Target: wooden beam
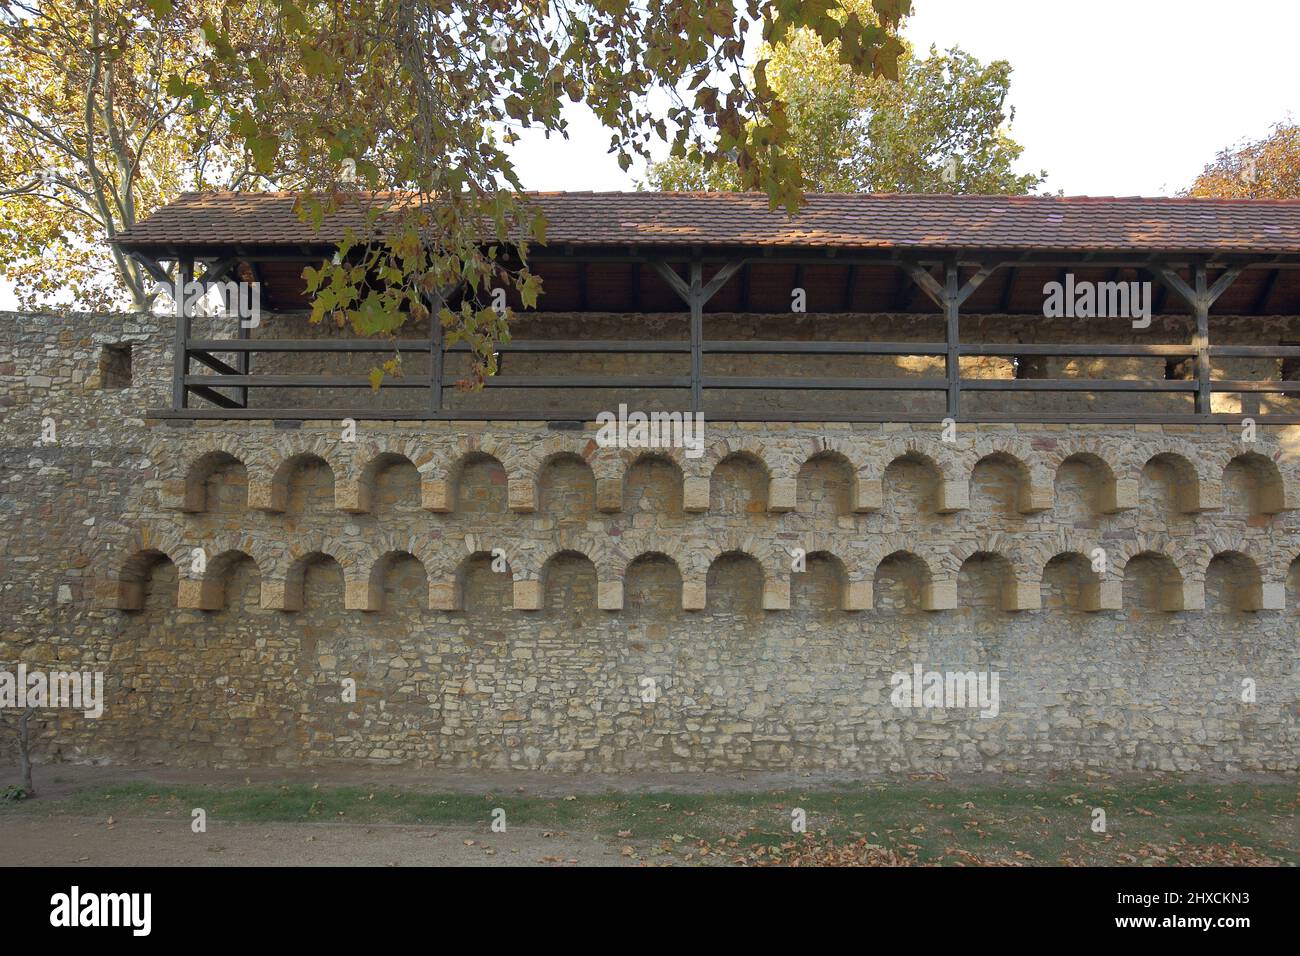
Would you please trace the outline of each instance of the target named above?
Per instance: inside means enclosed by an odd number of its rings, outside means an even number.
[[[191,348],[190,355],[192,360],[196,361],[208,368],[219,373],[229,375],[238,375],[245,374],[235,367],[214,357],[206,351],[201,351]],[[241,355],[248,355],[244,351]]]
[[[1204,264],[1199,263],[1194,267],[1193,276],[1195,291],[1192,301],[1196,326],[1192,344],[1196,348],[1197,354],[1195,361],[1197,383],[1196,412],[1207,415],[1211,410],[1212,396],[1208,317],[1210,298],[1208,293],[1206,268]]]
[[[958,296],[958,305],[963,304],[992,274],[998,268],[997,264],[988,264],[980,267],[967,281],[960,289]]]
[[[445,357],[444,332],[440,316],[442,310],[463,286],[463,279],[427,295],[425,304],[430,313],[429,347],[429,366],[430,411],[435,414],[441,411],[444,382]]]
[[[1007,278],[1001,293],[999,301],[999,311],[1006,315],[1009,311],[1010,305],[1013,294],[1015,283],[1018,276],[1018,270],[1015,266],[1007,269]]]
[[[746,260],[736,260],[723,265],[703,288],[701,305],[706,304],[745,264]]]
[[[197,396],[205,399],[220,408],[227,409],[246,409],[246,404],[241,405],[238,401],[230,398],[204,385],[189,385],[189,390]]]
[[[185,380],[189,372],[189,361],[190,317],[185,306],[185,296],[183,290],[175,307],[176,321],[174,340],[174,374],[172,403],[173,409],[178,411],[188,407],[188,393]],[[179,280],[182,290],[194,279],[194,264],[192,259],[184,259],[179,264]]]
[[[1213,284],[1209,285],[1207,267],[1204,261],[1196,261],[1192,268],[1192,284],[1188,284],[1172,269],[1167,266],[1155,265],[1155,271],[1165,285],[1185,300],[1191,309],[1195,324],[1192,341],[1194,351],[1197,387],[1196,410],[1198,414],[1207,415],[1211,413],[1213,388],[1209,331],[1209,310],[1241,274],[1243,267],[1234,265],[1227,267]]]
[[[703,333],[703,308],[705,299],[702,276],[703,268],[699,258],[694,258],[690,264],[690,282],[688,288],[688,302],[690,309],[690,330],[691,352],[690,377],[690,412],[695,413],[701,412],[703,403],[702,389],[703,367],[702,351]]]
[[[917,286],[911,279],[906,269],[901,267],[896,270],[896,282],[893,299],[894,311],[898,312],[907,311],[910,307],[911,298],[917,293]]]
[[[188,409],[177,412],[170,409],[147,409],[144,417],[161,420],[336,420],[345,416],[361,420],[403,421],[594,421],[600,410],[593,408],[540,411],[535,406],[519,409],[446,411],[437,416],[421,411],[375,408],[320,408]],[[1029,413],[999,412],[971,413],[965,420],[972,423],[1013,424],[1190,424],[1216,423],[1239,425],[1241,414],[1220,413],[1204,416],[1190,413],[1174,414],[1152,413]],[[710,416],[711,420],[732,422],[769,421],[818,423],[825,422],[884,422],[897,423],[933,421],[933,415],[913,412],[845,411],[822,408],[774,412],[769,409],[757,411],[728,412]],[[1261,423],[1284,425],[1300,424],[1300,413],[1270,413],[1261,417]]]
[[[945,369],[947,385],[946,417],[956,420],[960,411],[960,354],[959,320],[960,306],[999,268],[998,263],[986,262],[963,284],[960,280],[960,265],[954,257],[944,265],[944,281],[942,285],[925,269],[915,263],[908,265],[908,271],[917,286],[943,311],[945,319]]]
[[[198,280],[206,286],[223,281],[238,262],[238,258],[231,257],[217,260],[207,265],[203,274]],[[250,263],[250,268],[256,268],[255,264]]]
[[[1178,295],[1190,306],[1194,306],[1197,292],[1185,282],[1177,272],[1166,266],[1156,266],[1156,274],[1164,284]],[[1193,273],[1193,282],[1195,282],[1195,267]]]
[[[947,396],[946,407],[947,417],[957,421],[960,413],[960,394],[961,378],[960,374],[959,311],[962,290],[959,285],[959,266],[954,260],[945,265],[945,281],[943,293],[943,305],[945,316],[946,343],[947,347],[946,362]]]
[[[249,262],[248,264],[255,281],[258,283],[260,299],[262,306],[268,311],[274,311],[274,303],[267,286],[262,277],[262,273],[260,265],[256,262]]]
[[[1224,270],[1209,289],[1207,305],[1211,307],[1233,284],[1243,271],[1243,267],[1231,266]]]
[[[918,288],[928,296],[941,310],[945,308],[945,289],[927,270],[915,264],[907,266],[907,271]]]
[[[131,254],[131,258],[141,265],[150,276],[158,283],[168,287],[172,287],[172,278],[157,259],[137,252]]]
[[[1267,310],[1282,270],[1275,269],[1268,273],[1255,300],[1253,311],[1260,316],[1269,314]]]
[[[656,272],[683,301],[689,304],[691,296],[691,288],[666,261],[659,260],[652,260],[650,263]]]

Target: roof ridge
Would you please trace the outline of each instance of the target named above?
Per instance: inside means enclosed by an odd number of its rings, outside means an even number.
[[[964,202],[1073,203],[1238,204],[1247,206],[1272,204],[1300,205],[1300,198],[1251,197],[1145,196],[1090,195],[947,193],[915,192],[855,192],[829,191],[803,193],[805,201],[826,198],[864,200],[890,199],[939,200]],[[767,193],[755,191],[684,190],[680,191],[610,190],[524,190],[517,194],[526,197],[561,197],[642,199],[687,198],[768,199]],[[229,197],[250,198],[298,198],[299,192],[289,190],[213,190],[185,190],[174,200]],[[371,196],[391,196],[404,194],[395,190],[383,190],[374,193],[360,192],[342,195]]]
[[[919,193],[809,193],[795,217],[772,205],[765,193],[608,191],[526,192],[520,200],[546,215],[548,243],[586,246],[739,247],[750,246],[883,250],[1024,249],[1156,252],[1285,254],[1300,259],[1300,200],[1191,197],[1004,196]],[[118,248],[152,250],[177,248],[225,250],[238,247],[334,243],[349,225],[358,226],[369,211],[415,204],[368,193],[346,194],[319,230],[301,219],[293,191],[189,191],[118,234]]]

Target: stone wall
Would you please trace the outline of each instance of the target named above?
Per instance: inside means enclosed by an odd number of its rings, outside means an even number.
[[[522,423],[361,423],[355,442],[342,441],[338,423],[163,423],[141,416],[168,401],[171,362],[168,323],[151,317],[0,315],[0,667],[103,670],[108,694],[102,719],[49,710],[37,746],[43,759],[213,766],[378,762],[461,768],[649,769],[1018,770],[1065,768],[1296,771],[1300,585],[1300,428],[1262,428],[1253,444],[1222,426],[965,426],[947,443],[937,426],[708,424],[703,456],[598,447],[594,432]],[[922,669],[997,672],[1000,712],[893,706],[891,675]],[[1244,680],[1254,681],[1256,701],[1242,702]],[[793,571],[795,548],[806,553],[806,571]]]

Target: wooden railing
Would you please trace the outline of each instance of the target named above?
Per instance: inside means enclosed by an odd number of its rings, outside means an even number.
[[[1244,415],[1213,412],[1214,394],[1300,394],[1300,380],[1213,380],[1211,370],[1213,358],[1300,359],[1300,345],[1210,345],[1208,310],[1242,269],[1229,267],[1211,286],[1204,266],[1193,266],[1191,283],[1157,264],[1145,268],[1190,304],[1195,331],[1191,341],[1183,344],[965,343],[959,337],[959,307],[999,265],[983,266],[962,284],[956,261],[945,264],[942,282],[916,264],[898,263],[943,312],[945,340],[926,342],[711,340],[704,338],[703,307],[745,262],[727,262],[705,283],[699,260],[686,263],[686,278],[664,261],[649,262],[689,308],[689,340],[516,340],[498,346],[507,372],[509,354],[625,354],[690,356],[688,374],[607,375],[591,374],[500,374],[487,380],[486,390],[514,389],[609,390],[616,392],[639,389],[681,392],[677,411],[697,411],[718,420],[823,421],[934,421],[937,415],[887,408],[846,410],[826,401],[807,409],[716,410],[705,398],[705,392],[749,389],[771,394],[820,391],[941,393],[944,417],[970,422],[993,421],[1174,423],[1240,421]],[[438,325],[427,338],[379,339],[191,339],[188,320],[179,319],[173,408],[152,413],[160,417],[259,419],[445,419],[592,420],[600,410],[580,400],[563,409],[475,407],[472,401],[447,403],[444,370],[447,356],[468,351],[463,344],[444,348]],[[400,409],[368,407],[268,407],[253,400],[260,389],[370,389],[368,376],[345,374],[304,374],[255,371],[253,358],[262,353],[327,354],[372,353],[427,354],[425,372],[384,377],[380,389],[424,390],[428,399]],[[963,378],[962,357],[1159,358],[1190,361],[1188,378]],[[715,355],[762,355],[768,358],[830,356],[942,358],[943,376],[904,375],[883,377],[706,374],[706,357]],[[1115,412],[1084,409],[1044,412],[964,407],[964,395],[987,393],[1172,393],[1190,396],[1188,411],[1117,408]],[[1300,423],[1300,414],[1274,411],[1257,415],[1262,422]],[[193,407],[190,398],[205,400],[207,407]],[[235,355],[234,364],[217,357]]]

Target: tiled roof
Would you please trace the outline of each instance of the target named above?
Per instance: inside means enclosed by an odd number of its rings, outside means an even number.
[[[526,194],[546,214],[549,244],[616,245],[837,247],[847,249],[1032,249],[1036,250],[1300,253],[1300,201],[1085,197],[1021,197],[915,194],[809,194],[801,212],[791,219],[783,210],[770,210],[766,195],[750,193],[571,192]],[[331,243],[341,237],[345,225],[363,222],[359,205],[334,214],[317,233],[296,214],[291,193],[187,193],[117,236],[117,243],[126,249],[234,245],[247,247]]]

